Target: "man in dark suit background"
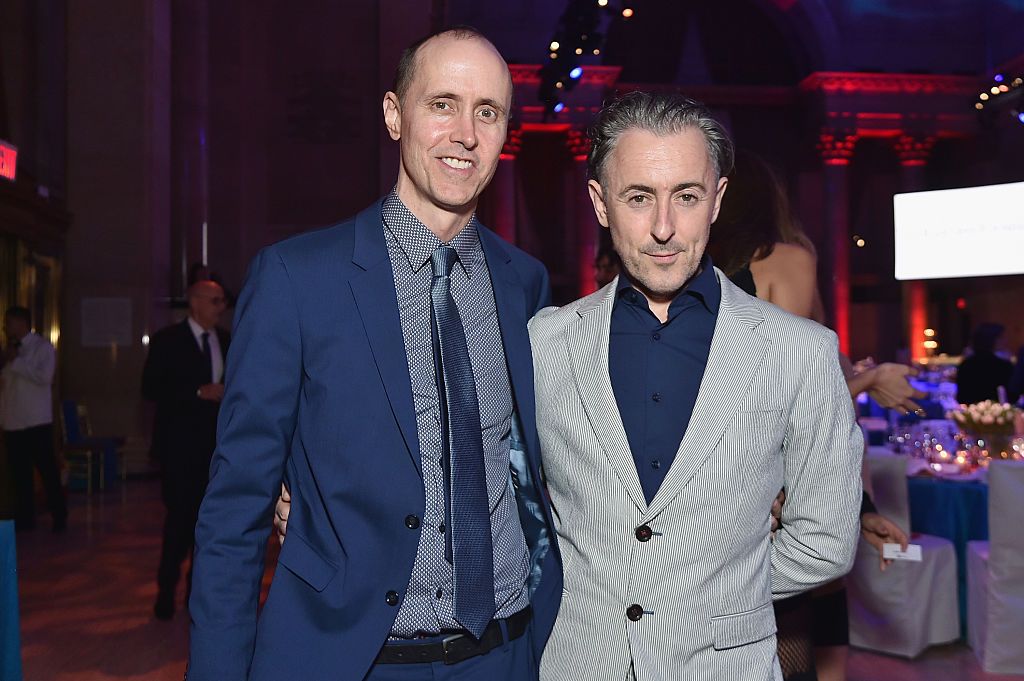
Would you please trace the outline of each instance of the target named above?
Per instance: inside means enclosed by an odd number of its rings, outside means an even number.
[[[143,374],[142,390],[145,397],[156,403],[152,449],[161,466],[163,500],[166,510],[161,556],[158,574],[158,594],[154,609],[156,618],[170,620],[175,612],[175,594],[182,564],[192,548],[194,531],[199,509],[208,480],[210,460],[215,446],[218,411],[224,392],[224,361],[228,348],[229,334],[217,326],[225,305],[224,291],[215,281],[195,282],[188,290],[189,315],[183,321],[160,330],[152,338]],[[191,588],[191,569],[187,580]]]

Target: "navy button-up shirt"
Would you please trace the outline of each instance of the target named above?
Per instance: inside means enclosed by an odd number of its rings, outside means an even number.
[[[701,271],[670,304],[667,321],[663,323],[652,313],[645,297],[633,287],[625,272],[619,277],[611,320],[609,346],[609,364],[610,380],[646,500],[649,505],[670,468],[690,420],[707,362],[721,299],[721,289],[709,257],[705,255],[701,263]]]

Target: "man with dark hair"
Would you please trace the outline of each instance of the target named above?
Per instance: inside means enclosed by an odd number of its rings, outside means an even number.
[[[55,371],[55,351],[49,341],[32,331],[30,310],[23,307],[11,307],[5,312],[4,323],[7,344],[0,359],[0,427],[4,432],[8,470],[13,483],[16,502],[15,513],[16,529],[21,530],[34,528],[35,519],[33,466],[38,470],[42,479],[55,533],[65,531],[67,522],[67,509],[55,457],[51,389]]]
[[[549,508],[540,483],[531,355],[525,322],[550,299],[547,274],[540,263],[487,230],[474,217],[479,196],[495,172],[507,129],[513,87],[507,66],[493,45],[475,31],[463,28],[437,33],[407,49],[382,109],[388,134],[400,145],[400,169],[394,190],[351,220],[268,247],[256,257],[240,297],[211,477],[197,526],[189,679],[207,681],[457,679],[536,680],[536,664],[558,608],[562,577]],[[281,480],[286,480],[292,504],[288,530],[266,604],[256,623],[266,533]]]
[[[199,280],[188,288],[188,316],[180,322],[162,329],[153,335],[143,372],[142,394],[156,404],[152,441],[152,450],[161,467],[162,497],[166,511],[158,576],[158,594],[154,607],[154,615],[160,620],[171,620],[176,608],[176,592],[182,564],[191,552],[197,516],[208,479],[210,461],[215,444],[218,411],[224,392],[223,378],[226,354],[229,346],[229,334],[218,326],[225,304],[224,291],[220,285],[210,280]],[[187,575],[187,591],[191,590],[192,570]]]
[[[566,562],[564,597],[540,667],[544,681],[663,679],[780,680],[772,602],[840,577],[851,565],[857,540],[862,442],[838,360],[836,334],[747,295],[714,268],[705,250],[732,164],[732,144],[721,125],[702,106],[680,95],[634,92],[604,107],[592,128],[589,189],[599,223],[607,229],[622,260],[622,275],[597,292],[559,309],[544,309],[529,323],[536,377],[538,425],[548,489],[560,519],[556,532]],[[787,491],[781,526],[769,542],[770,505],[781,487]]]
[[[971,404],[987,400],[1001,400],[999,390],[1003,388],[1006,400],[1010,398],[1009,390],[1014,368],[1010,361],[997,355],[997,351],[1005,350],[1004,343],[1005,326],[992,322],[986,322],[978,325],[972,333],[971,354],[962,360],[957,370],[957,401],[963,404]]]

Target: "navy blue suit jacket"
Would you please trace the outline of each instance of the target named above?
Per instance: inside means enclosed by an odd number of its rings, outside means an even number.
[[[408,529],[404,519],[411,514],[422,517],[425,505],[415,415],[397,301],[378,203],[346,222],[264,248],[254,261],[239,300],[210,481],[196,528],[189,679],[194,681],[362,679],[387,638],[399,609],[385,598],[389,591],[405,594],[422,528]],[[526,322],[549,298],[548,278],[542,264],[483,228],[479,234],[490,272],[516,407],[511,462],[521,520],[531,558],[531,601],[535,611],[534,643],[538,661],[560,603],[562,575],[547,498],[540,485],[532,361]],[[285,478],[293,495],[288,530],[266,604],[256,615],[274,501]]]

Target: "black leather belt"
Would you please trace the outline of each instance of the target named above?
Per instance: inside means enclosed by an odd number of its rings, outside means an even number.
[[[398,642],[390,642],[384,646],[376,659],[376,664],[398,664],[444,662],[448,666],[473,657],[485,654],[504,643],[500,620],[491,620],[479,640],[474,639],[469,633],[458,633],[446,636],[442,640],[430,643]],[[529,606],[504,620],[508,633],[508,641],[517,639],[524,634],[532,616],[532,608]]]

